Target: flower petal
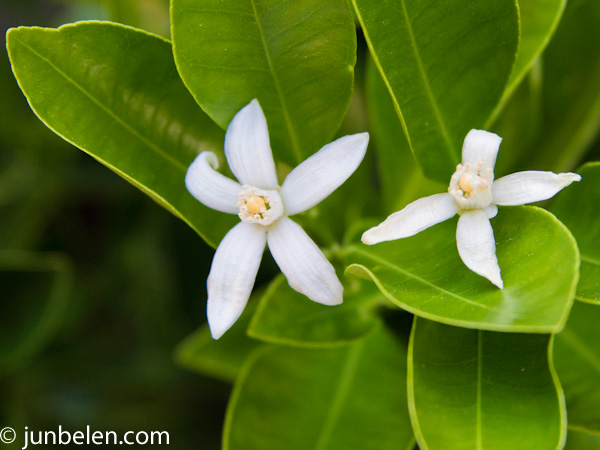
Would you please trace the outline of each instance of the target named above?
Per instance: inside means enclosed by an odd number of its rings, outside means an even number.
[[[286,178],[281,188],[281,194],[288,215],[298,214],[316,205],[328,196],[351,176],[360,164],[365,154],[369,139],[369,133],[361,133],[342,137],[326,145],[295,168]]]
[[[483,130],[472,129],[465,138],[462,150],[462,163],[463,165],[467,163],[474,164],[482,159],[493,169],[495,165],[496,159],[502,139],[501,137],[493,133]]]
[[[401,210],[392,214],[382,223],[364,232],[361,239],[363,243],[370,245],[378,243],[412,236],[436,224],[446,220],[457,214],[458,208],[452,196],[448,193],[441,193],[422,198],[411,203]]]
[[[246,184],[265,189],[272,189],[277,188],[278,184],[272,152],[270,146],[268,130],[265,117],[258,101],[254,99],[236,114],[227,128],[225,139],[225,153],[230,169],[242,185]]]
[[[467,267],[474,272],[486,278],[499,288],[504,288],[496,255],[496,246],[492,227],[485,211],[481,210],[471,210],[463,213],[459,218],[456,235],[458,251],[462,260]]]
[[[498,213],[498,207],[494,204],[490,204],[483,209],[489,219],[491,219],[495,217]]]
[[[565,187],[575,181],[579,181],[582,177],[575,173],[561,173],[557,174],[549,171],[524,171],[508,175],[495,180],[492,186],[493,203],[498,205],[509,206],[520,205],[545,200],[552,197]]]
[[[234,324],[241,314],[247,302],[253,287],[266,242],[266,228],[258,225],[241,222],[229,231],[219,245],[214,256],[207,282],[208,297],[207,312],[209,326],[214,339],[218,339]]]
[[[237,204],[239,199],[240,185],[236,182],[225,176],[215,170],[218,166],[218,161],[216,156],[210,152],[206,151],[199,154],[190,166],[187,171],[185,179],[185,183],[188,190],[195,198],[205,205],[215,210],[227,213],[236,214],[240,211]]]
[[[267,234],[267,240],[270,251],[278,266],[287,279],[290,286],[295,290],[303,294],[313,301],[327,305],[334,305],[341,304],[343,299],[343,287],[338,278],[332,265],[325,257],[319,248],[298,224],[285,216],[271,227]]]

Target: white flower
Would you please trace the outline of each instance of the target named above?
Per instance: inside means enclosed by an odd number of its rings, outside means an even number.
[[[467,267],[474,272],[486,278],[499,288],[504,288],[497,259],[495,241],[490,221],[498,212],[497,205],[504,206],[521,205],[548,199],[573,182],[581,179],[580,175],[573,173],[557,173],[541,171],[524,171],[505,176],[495,181],[493,171],[502,138],[491,132],[473,129],[467,135],[464,141],[462,152],[462,163],[457,166],[456,171],[452,176],[447,193],[437,194],[420,199],[408,205],[402,210],[392,214],[381,224],[366,231],[362,236],[363,243],[371,245],[386,241],[412,236],[459,213],[456,237],[459,255]]]
[[[242,221],[227,233],[216,250],[207,283],[208,293],[207,315],[212,337],[217,339],[232,326],[241,314],[251,293],[266,242],[273,257],[292,288],[316,302],[328,305],[342,304],[343,288],[331,264],[302,228],[287,217],[305,211],[319,203],[341,185],[359,166],[365,154],[369,138],[368,133],[345,136],[325,146],[294,169],[279,187],[270,145],[266,119],[256,98],[237,113],[228,127],[225,139],[225,155],[230,168],[240,184],[217,172],[217,157],[211,152],[202,152],[188,168],[185,183],[190,193],[207,207],[226,213],[237,214]]]

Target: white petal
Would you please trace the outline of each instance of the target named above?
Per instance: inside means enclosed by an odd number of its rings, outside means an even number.
[[[238,183],[223,175],[215,170],[218,166],[218,161],[216,156],[210,152],[206,151],[199,154],[188,169],[185,179],[185,183],[188,190],[195,198],[205,205],[215,210],[227,213],[236,214],[240,211],[237,204],[241,187]]]
[[[270,251],[278,266],[287,279],[290,286],[295,290],[303,294],[313,301],[327,305],[336,305],[342,303],[343,287],[338,278],[332,265],[325,257],[321,251],[300,226],[285,216],[271,227],[267,234],[267,240]]]
[[[361,133],[342,137],[326,145],[295,168],[286,178],[281,188],[281,193],[288,215],[293,215],[307,210],[322,201],[347,180],[359,166],[365,154],[369,139],[369,133]]]
[[[481,210],[473,210],[463,213],[459,218],[456,235],[458,251],[462,260],[467,267],[474,272],[488,279],[495,285],[501,289],[504,288],[496,255],[496,246],[492,227],[485,211]]]
[[[388,241],[412,236],[436,224],[446,220],[457,214],[458,208],[452,196],[448,193],[441,193],[422,198],[411,203],[401,210],[392,214],[383,222],[377,226],[370,229],[363,233],[362,238],[362,242],[369,245],[376,244],[384,241]]]
[[[272,152],[270,147],[268,130],[265,117],[258,101],[254,99],[237,113],[228,126],[225,138],[225,153],[230,169],[242,185],[247,184],[264,189],[272,189],[277,188],[278,184]]]
[[[495,204],[491,204],[484,208],[484,212],[485,212],[487,217],[490,219],[494,218],[498,213],[498,208]]]
[[[229,231],[219,245],[215,253],[207,283],[208,295],[207,313],[209,326],[214,339],[218,339],[222,335],[234,324],[241,314],[247,302],[253,287],[266,242],[266,230],[263,226],[241,222]]]
[[[575,173],[557,173],[542,171],[524,171],[508,175],[495,180],[492,187],[493,204],[508,206],[520,205],[545,200],[552,197],[565,187],[575,181],[579,181],[582,177]]]
[[[484,130],[480,130],[472,129],[465,138],[462,150],[462,163],[463,165],[467,163],[474,164],[482,159],[493,169],[495,165],[496,159],[502,139],[502,138],[495,134]]]

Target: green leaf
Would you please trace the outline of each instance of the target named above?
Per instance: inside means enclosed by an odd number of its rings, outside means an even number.
[[[580,430],[574,429],[569,427],[566,446],[565,445],[565,450],[600,450],[600,434],[590,433]]]
[[[600,163],[587,163],[576,172],[582,175],[582,180],[560,194],[552,205],[551,210],[570,230],[577,241],[581,255],[580,277],[576,295],[579,300],[600,304],[600,219],[596,205],[600,204]]]
[[[517,166],[559,172],[572,170],[577,166],[597,135],[600,128],[600,54],[597,50],[597,44],[600,40],[600,2],[593,1],[570,2],[552,40],[543,55],[543,76],[542,91],[543,123],[537,139],[530,145],[520,149],[522,157]]]
[[[600,306],[577,302],[572,309],[570,317],[566,327],[555,339],[554,350],[554,357],[558,374],[564,388],[569,416],[569,425],[584,430],[600,434],[600,384],[600,334],[598,327],[600,320]]]
[[[385,296],[397,306],[422,317],[451,325],[495,331],[549,333],[558,331],[563,328],[574,298],[579,266],[579,255],[575,241],[565,226],[549,213],[539,208],[527,207],[501,207],[498,216],[492,220],[497,247],[497,254],[505,286],[503,290],[497,289],[487,280],[470,271],[462,262],[456,249],[456,219],[451,219],[409,238],[379,244],[375,246],[355,245],[349,248],[347,273],[373,280]]]
[[[408,393],[411,418],[417,441],[421,449],[465,450],[474,449],[548,450],[562,448],[566,435],[566,414],[563,395],[548,353],[550,337],[545,335],[490,332],[453,327],[415,317],[409,346],[408,367]]]
[[[463,140],[470,128],[482,128],[501,97],[517,52],[519,29],[517,5],[514,0],[488,0],[484,2],[421,0],[353,0],[361,24],[371,53],[389,90],[413,151],[426,176],[446,183],[460,159]]]
[[[486,129],[488,128],[521,81],[548,44],[563,14],[567,0],[518,0],[520,23],[520,40],[517,58],[514,65],[501,102],[497,106],[494,112],[486,124]]]
[[[412,449],[414,441],[409,421],[406,397],[406,351],[389,333],[382,329],[370,337],[347,346],[320,350],[268,346],[258,350],[247,362],[237,381],[229,404],[224,432],[224,450],[242,450],[371,449]]]
[[[342,345],[365,337],[381,326],[381,320],[372,310],[374,306],[382,303],[383,298],[380,292],[368,283],[346,283],[343,305],[325,306],[311,301],[291,288],[282,274],[276,278],[262,298],[248,329],[248,334],[252,337],[272,343],[314,347],[323,346]]]
[[[0,253],[0,284],[2,288],[3,308],[0,317],[0,373],[20,369],[53,338],[62,323],[72,290],[73,283],[71,266],[63,255],[5,250]]]
[[[293,166],[297,164],[329,141],[339,126],[348,106],[353,86],[353,69],[356,58],[356,38],[353,20],[344,0],[305,0],[300,2],[291,0],[173,0],[171,8],[172,35],[177,66],[185,83],[203,109],[224,129],[234,115],[254,98],[258,98],[268,121],[271,144],[276,158]]]
[[[249,338],[246,334],[246,330],[255,310],[257,301],[250,301],[242,314],[235,324],[218,341],[212,338],[208,325],[204,325],[181,342],[175,350],[175,358],[178,364],[191,370],[229,382],[233,382],[247,357],[257,348],[263,345],[258,341]],[[260,294],[254,293],[252,297],[256,299]]]
[[[409,203],[425,195],[429,195],[440,191],[440,185],[425,178],[421,169],[417,164],[411,151],[400,121],[395,112],[393,102],[372,58],[369,58],[367,64],[366,83],[367,99],[372,137],[378,160],[378,171],[381,183],[381,193],[383,197],[385,210],[388,214],[400,209]]]
[[[222,148],[223,133],[198,108],[177,75],[169,43],[161,38],[127,27],[106,22],[81,22],[54,29],[21,27],[9,30],[7,37],[9,54],[15,75],[34,112],[55,133],[84,151],[140,189],[160,204],[182,219],[214,246],[235,221],[233,217],[212,210],[202,205],[187,192],[184,182],[186,169],[199,151]]]

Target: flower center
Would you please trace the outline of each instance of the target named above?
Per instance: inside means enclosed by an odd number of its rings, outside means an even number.
[[[263,225],[269,225],[282,216],[284,212],[281,198],[278,192],[274,190],[264,190],[248,185],[243,185],[242,190],[239,194],[239,200],[237,205],[239,209],[238,215],[242,221],[250,223],[257,223]]]
[[[482,158],[477,163],[473,164],[458,165],[454,174],[452,175],[448,191],[454,198],[458,205],[462,210],[483,209],[491,203],[492,197],[491,188],[494,176],[493,171]]]

